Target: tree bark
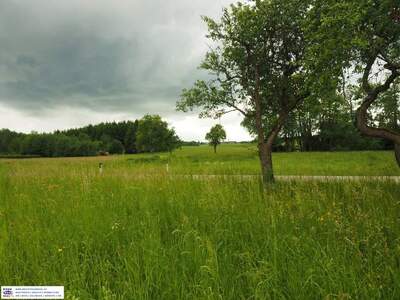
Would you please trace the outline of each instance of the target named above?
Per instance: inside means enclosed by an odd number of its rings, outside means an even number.
[[[263,141],[264,142],[258,144],[260,162],[261,164],[262,180],[264,184],[269,184],[275,182],[273,170],[272,155],[272,147]]]
[[[265,137],[264,128],[262,122],[262,116],[261,107],[259,99],[255,101],[256,105],[256,126],[258,142],[258,151],[261,167],[261,174],[263,183],[266,184],[274,182],[273,168],[272,163],[272,147],[269,147],[265,141]]]

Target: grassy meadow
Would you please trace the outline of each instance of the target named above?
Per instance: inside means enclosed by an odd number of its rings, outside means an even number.
[[[389,181],[278,182],[263,192],[257,179],[241,180],[236,177],[220,177],[203,180],[178,175],[201,174],[259,174],[259,168],[254,145],[238,144],[221,146],[216,156],[208,146],[186,147],[173,153],[84,158],[10,160],[0,160],[0,285],[65,285],[66,299],[340,299],[400,299],[400,184]],[[400,176],[391,152],[338,152],[334,153],[278,153],[274,155],[275,170],[278,175],[337,175]],[[98,162],[104,162],[104,171],[99,173]]]

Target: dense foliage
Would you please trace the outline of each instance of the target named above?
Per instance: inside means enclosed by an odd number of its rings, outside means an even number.
[[[382,95],[394,92],[400,77],[400,2],[396,0],[366,1],[354,0],[339,1],[333,0],[313,0],[307,20],[306,36],[311,46],[308,49],[308,68],[318,88],[325,89],[326,83],[346,84],[344,74],[348,74],[356,82],[355,86],[360,94],[360,102],[356,110],[355,118],[357,129],[364,135],[369,137],[383,139],[393,144],[398,165],[400,166],[400,133],[397,120],[388,125],[381,122],[374,122],[375,115],[374,106],[386,107],[386,113],[391,112],[389,118],[393,119],[393,114],[398,116],[399,112],[398,103],[389,109],[385,104],[387,98]]]
[[[163,121],[160,116],[156,115],[146,115],[140,120],[136,135],[136,143],[137,147],[140,152],[154,152],[171,151],[175,149],[180,146],[180,141],[173,128],[169,130],[167,122]]]
[[[179,139],[176,135],[173,129],[169,129],[167,123],[162,121],[159,116],[145,116],[142,120],[105,123],[61,131],[56,131],[53,133],[39,133],[33,132],[29,134],[16,133],[7,129],[0,130],[0,155],[11,155],[51,157],[86,156],[91,156],[99,154],[114,154],[162,151],[171,151],[179,146]],[[145,121],[149,119],[158,119],[158,122],[152,122],[152,131],[147,131],[147,126]],[[155,147],[149,147],[146,141],[152,141]]]
[[[139,120],[133,121],[135,122],[130,121],[103,123],[96,125],[90,125],[82,128],[72,129],[62,132],[55,132],[58,133],[63,133],[69,136],[73,136],[78,137],[83,134],[88,136],[92,140],[98,141],[100,144],[100,150],[114,154],[126,152],[124,153],[134,153],[138,152],[136,146],[136,134]]]

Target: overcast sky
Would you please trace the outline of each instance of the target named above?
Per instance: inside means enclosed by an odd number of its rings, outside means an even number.
[[[179,136],[186,140],[202,140],[209,127],[219,121],[198,119],[196,114],[187,114],[175,111],[175,105],[183,88],[190,87],[195,80],[207,76],[197,68],[207,49],[206,27],[199,16],[203,15],[219,17],[223,8],[233,1],[223,0],[72,0],[65,1],[52,0],[0,0],[0,127],[25,132],[35,130],[40,132],[79,126],[106,121],[117,121],[139,118],[147,113],[159,114],[174,126]],[[240,126],[241,118],[237,113],[222,118],[221,123],[226,127],[229,140],[245,140],[250,138],[245,129]]]

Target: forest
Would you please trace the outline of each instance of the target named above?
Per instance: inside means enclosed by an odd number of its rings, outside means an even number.
[[[125,153],[130,154],[142,152],[149,152],[170,151],[179,146],[179,140],[173,129],[168,128],[168,124],[158,116],[145,115],[141,120],[103,123],[72,129],[50,133],[41,133],[33,132],[29,134],[18,133],[5,129],[0,130],[0,155],[7,157],[72,157],[117,154]]]

